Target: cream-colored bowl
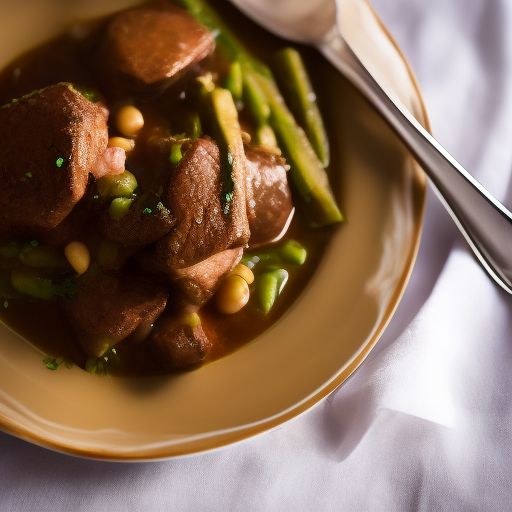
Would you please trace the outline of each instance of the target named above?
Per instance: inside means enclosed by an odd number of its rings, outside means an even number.
[[[195,371],[175,376],[140,379],[117,379],[91,375],[79,369],[47,371],[37,349],[0,324],[0,428],[35,443],[69,453],[101,459],[130,460],[150,460],[203,451],[232,443],[273,428],[309,408],[341,384],[361,363],[379,338],[397,305],[412,268],[420,236],[425,190],[424,176],[384,124],[341,77],[326,65],[320,67],[318,78],[330,83],[327,118],[331,134],[335,134],[332,147],[341,189],[336,191],[349,221],[337,231],[311,283],[286,314],[270,331],[231,355]],[[72,3],[55,0],[5,0],[0,7],[0,65],[62,30],[70,21],[110,12],[136,2],[119,0],[78,0]],[[361,54],[368,67],[425,122],[420,95],[408,67],[367,3],[362,0],[345,0],[344,22],[352,44]]]

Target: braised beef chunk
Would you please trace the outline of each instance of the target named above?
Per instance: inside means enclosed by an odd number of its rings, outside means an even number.
[[[186,321],[182,315],[172,315],[161,320],[154,330],[150,339],[150,343],[157,363],[166,371],[171,371],[183,369],[199,364],[207,355],[212,347],[212,343],[208,338],[200,325],[195,325]]]
[[[243,254],[243,248],[234,248],[216,254],[192,266],[182,269],[177,270],[173,276],[176,284],[184,294],[186,302],[199,307],[208,301],[213,295],[222,279],[227,276],[241,259]]]
[[[168,185],[162,197],[176,221],[174,229],[165,237],[158,242],[156,248],[156,257],[161,267],[172,273],[192,266],[216,254],[231,248],[245,246],[250,236],[245,206],[245,176],[234,176],[235,192],[233,196],[231,213],[224,215],[221,198],[222,180],[219,149],[213,141],[207,138],[202,138],[194,142],[173,171]]]
[[[144,245],[152,243],[166,235],[172,228],[176,221],[169,211],[157,197],[153,194],[147,194],[134,202],[126,214],[121,219],[113,219],[110,214],[108,207],[102,209],[100,213],[99,224],[100,231],[108,238],[123,245]]]
[[[246,191],[247,211],[251,235],[249,242],[251,249],[270,243],[283,232],[293,211],[293,207],[291,194],[287,179],[286,166],[286,161],[282,158],[257,147],[246,145],[245,150],[247,161],[247,187]]]
[[[73,297],[65,302],[64,307],[68,318],[85,353],[91,356],[99,357],[109,348],[132,334],[140,325],[154,322],[165,308],[168,298],[168,292],[165,287],[145,278],[129,276],[125,274],[112,272],[99,274],[80,283],[79,289]]]
[[[158,5],[137,7],[123,11],[113,16],[104,29],[95,53],[95,68],[98,79],[110,89],[139,91],[161,89],[169,85],[190,65],[203,59],[213,51],[215,44],[213,37],[208,30],[184,10],[167,2],[162,2]]]
[[[85,192],[90,173],[107,157],[112,157],[111,151],[106,153],[108,138],[107,124],[108,112],[106,108],[87,99],[70,85],[62,83],[35,92],[0,109],[0,208],[8,229],[19,228],[52,228],[62,222]],[[116,165],[124,167],[124,154],[120,159],[116,151]],[[117,172],[109,166],[109,172]]]

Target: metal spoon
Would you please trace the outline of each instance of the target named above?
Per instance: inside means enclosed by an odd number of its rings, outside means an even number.
[[[399,100],[388,96],[360,61],[345,39],[337,19],[337,7],[344,0],[231,0],[241,10],[258,23],[280,37],[314,46],[362,93],[405,144],[431,180],[440,199],[486,271],[503,289],[512,294],[512,213],[504,206],[475,179],[429,134]]]

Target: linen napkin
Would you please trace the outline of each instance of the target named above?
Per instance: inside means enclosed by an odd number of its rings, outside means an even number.
[[[134,510],[235,511],[501,511],[512,509],[512,399],[512,298],[492,283],[476,262],[434,194],[429,189],[421,247],[411,280],[394,318],[364,365],[341,387],[313,409],[272,432],[211,453],[156,463],[118,464],[77,459],[40,448],[0,433],[0,511]],[[508,206],[512,206],[512,4],[506,0],[373,0],[373,4],[415,70],[423,91],[434,134],[459,161]]]

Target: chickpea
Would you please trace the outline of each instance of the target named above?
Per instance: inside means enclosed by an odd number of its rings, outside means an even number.
[[[64,253],[67,259],[73,268],[79,275],[84,273],[89,267],[90,261],[90,255],[89,251],[85,245],[81,242],[77,241],[73,241],[68,244],[64,249]]]
[[[251,135],[247,132],[245,131],[241,131],[241,135],[243,143],[248,144],[252,143],[251,142]]]
[[[251,269],[247,266],[241,263],[240,263],[233,269],[232,274],[237,275],[243,278],[249,285],[253,283],[254,281],[254,275]]]
[[[228,314],[233,314],[241,310],[247,303],[249,299],[249,287],[245,279],[237,275],[231,274],[223,281],[215,296],[215,303],[217,308],[221,313]]]
[[[117,147],[125,150],[125,152],[128,152],[134,149],[135,144],[133,140],[121,137],[111,137],[108,142],[108,147]]]
[[[121,133],[127,137],[133,137],[141,130],[144,125],[144,119],[142,113],[135,107],[131,105],[121,107],[116,113],[114,119],[115,126]]]

